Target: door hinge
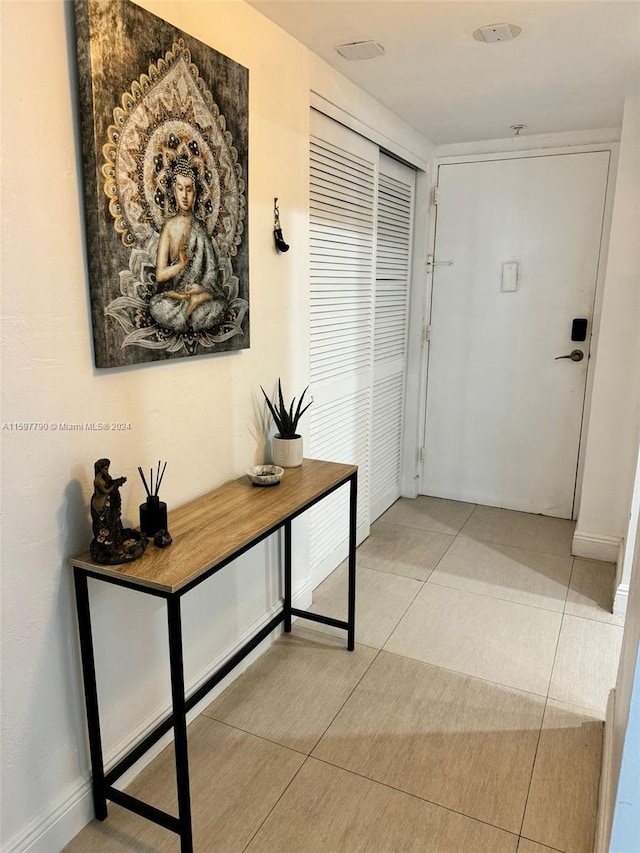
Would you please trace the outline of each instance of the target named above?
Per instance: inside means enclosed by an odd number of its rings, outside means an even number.
[[[424,463],[425,455],[425,447],[420,447],[418,453],[418,460],[420,463]]]
[[[429,324],[425,326],[424,331],[424,341],[427,342],[427,343],[431,341],[431,336],[432,328],[430,324]]]
[[[432,205],[437,206],[439,202],[439,185],[438,187],[437,185],[433,187],[432,196]]]

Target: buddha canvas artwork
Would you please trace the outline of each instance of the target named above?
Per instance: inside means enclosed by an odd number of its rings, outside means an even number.
[[[87,253],[96,367],[108,367],[242,349],[249,346],[249,285],[247,199],[248,163],[248,70],[127,0],[75,0],[87,229]]]

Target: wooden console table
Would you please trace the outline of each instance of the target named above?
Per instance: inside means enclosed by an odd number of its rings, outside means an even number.
[[[193,853],[186,714],[202,699],[283,621],[286,633],[291,630],[292,616],[298,616],[347,630],[347,649],[353,650],[355,643],[355,571],[357,480],[357,466],[306,459],[300,468],[285,469],[281,483],[274,487],[254,487],[245,475],[169,513],[169,526],[174,543],[166,549],[157,549],[150,543],[144,555],[134,562],[118,566],[105,566],[93,562],[87,552],[70,560],[74,575],[91,764],[95,816],[99,821],[107,818],[107,800],[112,801],[178,834],[181,841],[181,853]],[[167,605],[172,713],[106,773],[104,769],[93,647],[88,586],[88,577],[166,599]],[[281,610],[202,685],[189,696],[185,696],[181,618],[181,597],[248,550],[281,528],[284,532],[284,596]],[[291,604],[291,520],[348,482],[350,489],[348,584],[348,617],[346,622],[295,608]],[[174,732],[178,817],[160,810],[114,787],[115,782],[172,728]]]

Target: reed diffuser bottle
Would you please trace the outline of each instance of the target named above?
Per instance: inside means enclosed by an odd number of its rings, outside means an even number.
[[[166,461],[160,473],[161,462],[159,460],[154,489],[153,469],[150,470],[150,488],[148,485],[141,467],[138,468],[147,496],[147,500],[139,506],[140,520],[140,531],[152,539],[158,531],[167,530],[167,504],[159,499],[158,491],[167,465]]]

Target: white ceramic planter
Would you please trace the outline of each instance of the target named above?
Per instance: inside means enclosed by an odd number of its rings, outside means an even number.
[[[303,440],[301,435],[290,439],[284,439],[277,436],[273,436],[272,441],[272,460],[273,464],[286,468],[298,467],[302,464],[303,458]]]

